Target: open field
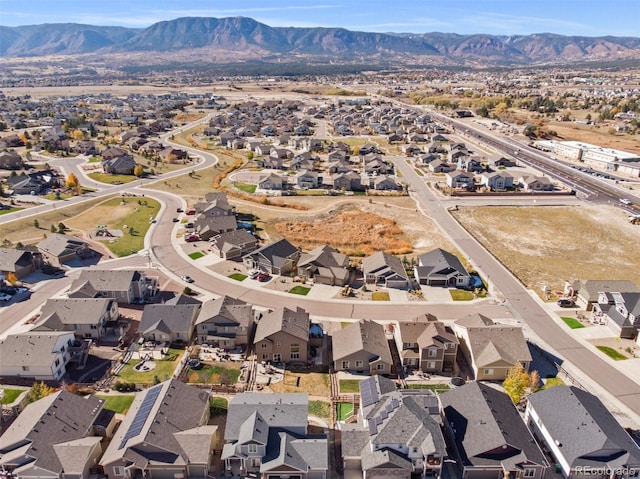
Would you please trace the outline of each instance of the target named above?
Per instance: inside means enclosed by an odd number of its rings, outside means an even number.
[[[527,286],[541,295],[544,299],[555,299],[553,293],[547,298],[542,294],[542,287],[547,286],[551,292],[563,289],[565,280],[586,279],[628,279],[640,284],[640,272],[637,267],[637,244],[639,231],[636,226],[630,225],[624,212],[613,207],[581,205],[568,207],[463,207],[452,213],[458,221]]]
[[[207,193],[214,191],[212,184],[215,177],[223,171],[223,167],[218,165],[197,171],[193,175],[186,174],[166,180],[159,181],[144,187],[147,188],[168,192],[182,196],[191,204],[195,203],[199,197],[203,197]]]
[[[580,124],[573,122],[559,122],[555,121],[547,123],[548,128],[556,132],[562,141],[579,141],[594,144],[603,147],[612,148],[634,153],[640,154],[640,145],[636,135],[617,133],[613,133],[609,131],[614,126],[605,124],[599,126]]]
[[[14,243],[19,241],[25,244],[39,242],[44,238],[44,234],[50,234],[50,224],[58,225],[61,222],[68,226],[71,219],[76,217],[97,204],[105,201],[105,197],[78,204],[76,204],[65,208],[63,201],[60,208],[33,217],[18,220],[7,223],[3,223],[0,227],[1,237],[5,238]],[[39,223],[39,228],[34,228],[34,219],[37,219]],[[96,222],[91,228],[95,227]]]
[[[101,242],[117,256],[125,256],[136,252],[144,247],[144,237],[150,226],[149,217],[156,217],[160,208],[159,202],[150,198],[113,198],[93,207],[65,224],[70,228],[88,232],[95,230],[96,225],[107,225],[108,229],[122,231],[123,235],[119,238]]]

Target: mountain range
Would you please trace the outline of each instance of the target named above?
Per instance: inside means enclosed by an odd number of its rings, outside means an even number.
[[[486,34],[462,35],[450,33],[399,34],[350,31],[342,28],[312,28],[272,27],[245,17],[211,18],[187,17],[156,23],[143,29],[75,24],[48,24],[12,27],[0,26],[0,55],[4,58],[91,54],[103,56],[148,53],[175,59],[176,54],[186,58],[190,52],[212,53],[213,62],[220,58],[226,61],[292,61],[309,60],[338,62],[361,61],[376,63],[416,64],[426,62],[453,64],[466,64],[476,62],[499,64],[523,64],[640,58],[640,38],[607,36],[601,37],[568,36],[546,33],[526,35],[504,36]]]

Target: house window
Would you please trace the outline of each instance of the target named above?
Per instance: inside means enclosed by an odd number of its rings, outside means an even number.
[[[432,348],[428,350],[428,357],[433,358],[437,356],[437,349],[433,348]]]
[[[276,343],[276,347],[279,348],[282,346],[280,341],[277,341]]]
[[[355,367],[358,368],[364,367],[364,362],[361,360],[356,360],[355,363]]]
[[[56,367],[60,365],[60,360],[61,359],[57,358],[54,363],[54,364]]]
[[[267,344],[268,343],[265,342],[261,343],[261,349],[267,349]]]
[[[122,466],[114,466],[113,469],[113,474],[116,476],[124,476],[124,467]]]
[[[412,450],[413,453],[418,453],[418,447],[413,447]]]
[[[377,370],[380,371],[384,371],[385,369],[385,365],[383,364],[377,364],[376,367]]]
[[[484,375],[492,375],[494,374],[494,370],[492,369],[484,369]]]
[[[342,361],[342,363],[341,368],[344,369],[348,369],[349,367],[349,361]]]
[[[300,345],[296,343],[297,344],[291,344],[290,349],[290,358],[293,359],[299,359],[300,357]]]
[[[92,324],[91,326],[90,324],[90,329],[95,330],[99,329],[98,328],[98,326],[94,324]]]
[[[282,361],[281,360],[281,354],[279,353],[274,353],[273,356],[273,361],[278,362]]]
[[[446,349],[453,349],[455,348],[455,344],[453,343],[446,343],[445,346]]]
[[[535,477],[536,473],[536,470],[531,468],[526,468],[524,471],[523,477],[526,478],[531,478]]]
[[[426,367],[428,369],[436,369],[436,362],[432,361],[428,361]]]
[[[258,448],[257,444],[249,444],[248,447],[248,452],[251,454],[255,454],[258,452]]]
[[[259,457],[252,457],[254,458],[250,458],[250,464],[252,468],[259,468],[261,464],[261,458]]]
[[[22,371],[27,372],[29,371],[29,366],[22,366]]]
[[[263,353],[262,356],[262,360],[265,361],[269,360],[269,354],[267,353]]]

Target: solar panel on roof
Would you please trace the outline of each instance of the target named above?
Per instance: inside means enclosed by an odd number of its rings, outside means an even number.
[[[129,439],[136,436],[141,432],[148,417],[163,386],[159,385],[149,389],[138,410],[131,424],[125,434],[118,449],[123,449]]]
[[[374,381],[372,379],[362,380],[360,384],[361,402],[363,407],[369,406],[377,402],[379,398],[377,392]]]

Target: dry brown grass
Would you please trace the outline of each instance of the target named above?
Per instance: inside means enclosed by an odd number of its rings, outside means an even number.
[[[277,393],[289,393],[306,392],[311,396],[324,397],[328,397],[330,393],[327,373],[301,372],[295,372],[290,370],[286,370],[284,380],[280,382],[269,385],[267,389],[272,392]]]
[[[603,147],[612,148],[640,154],[640,146],[637,135],[613,133],[608,131],[614,126],[605,123],[597,127],[590,125],[577,124],[573,122],[547,122],[548,129],[555,131],[563,141],[579,141],[589,143]]]
[[[394,254],[407,254],[412,252],[412,246],[403,230],[397,225],[396,221],[388,218],[354,209],[319,221],[306,221],[302,222],[286,221],[275,224],[276,231],[294,243],[306,249],[311,249],[319,245],[327,244],[334,247],[347,254],[357,256],[366,255],[382,250]]]
[[[585,206],[559,207],[463,207],[453,213],[457,220],[526,285],[540,294],[542,286],[548,286],[553,291],[562,290],[565,280],[584,279],[628,279],[640,284],[640,272],[637,267],[638,227],[628,224],[624,213],[612,207]]]

